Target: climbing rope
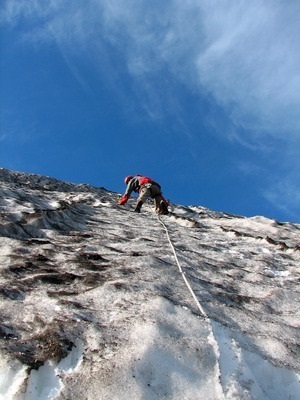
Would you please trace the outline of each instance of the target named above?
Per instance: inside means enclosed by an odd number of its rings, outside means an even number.
[[[207,315],[203,309],[196,296],[186,277],[185,273],[182,268],[178,259],[175,248],[172,242],[170,237],[169,232],[165,224],[161,219],[159,215],[157,213],[157,218],[160,223],[163,227],[167,235],[168,240],[171,247],[179,270],[182,277],[192,296],[200,312],[206,320],[208,318]]]
[[[219,373],[219,377],[221,376],[221,370],[219,358],[220,352],[219,345],[215,335],[214,332],[213,326],[209,318],[206,313],[202,307],[195,294],[187,279],[178,259],[175,248],[171,240],[169,232],[167,227],[158,214],[157,213],[157,218],[160,223],[163,227],[167,235],[168,240],[173,252],[178,268],[182,277],[192,296],[200,312],[204,318],[208,323],[210,325],[212,336],[213,341],[214,340],[215,344],[215,348],[216,360],[218,367]],[[222,382],[221,382],[220,378],[219,378],[221,386],[223,388]],[[224,390],[222,389],[223,392],[224,394]]]

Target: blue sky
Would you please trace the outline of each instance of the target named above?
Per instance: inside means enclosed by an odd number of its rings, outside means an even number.
[[[284,221],[300,222],[300,2],[296,0],[283,1],[275,0],[184,0],[72,0],[26,0],[3,0],[1,7],[1,47],[0,82],[1,86],[0,163],[2,167],[19,171],[42,174],[77,183],[87,183],[119,192],[124,192],[124,176],[137,173],[149,175],[161,183],[166,197],[177,204],[200,205],[219,211],[248,216],[261,215]]]

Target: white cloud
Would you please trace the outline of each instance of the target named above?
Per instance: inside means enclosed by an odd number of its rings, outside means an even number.
[[[300,115],[299,111],[300,97],[300,27],[296,19],[300,17],[300,9],[295,2],[291,3],[253,1],[249,2],[224,2],[222,4],[222,17],[218,15],[220,8],[214,12],[204,8],[208,43],[204,52],[199,55],[197,64],[200,81],[230,113],[234,122],[241,125],[245,128],[263,133],[269,131],[276,136],[297,135],[300,127]]]
[[[42,24],[46,22],[46,20],[52,18],[55,13],[59,13],[61,10],[62,0],[44,0],[42,3],[38,0],[29,0],[25,2],[21,2],[17,0],[3,0],[1,7],[1,16],[0,21],[3,23],[7,23],[13,25],[15,25],[21,22],[29,23],[32,25],[28,29],[35,28],[36,25]]]
[[[22,18],[29,19],[33,22],[31,30],[27,29],[26,36],[32,40],[56,40],[65,58],[69,58],[66,52],[89,51],[93,53],[93,60],[96,64],[96,51],[101,49],[101,42],[108,41],[122,53],[130,74],[137,79],[141,91],[149,89],[151,80],[157,74],[162,73],[170,79],[176,79],[200,95],[207,92],[219,103],[235,125],[240,126],[249,133],[262,135],[266,132],[277,137],[297,136],[300,128],[300,24],[300,4],[294,0],[290,2],[265,0],[239,1],[224,0],[219,1],[176,0],[154,4],[148,1],[130,0],[124,2],[117,0],[90,0],[67,4],[61,0],[50,0],[42,2],[35,0],[20,2],[16,0],[8,0],[2,8],[2,20],[13,23]]]
[[[142,82],[151,79],[155,74],[163,71],[201,95],[208,92],[219,103],[237,127],[242,127],[248,135],[273,135],[277,137],[297,136],[300,128],[300,26],[298,22],[300,17],[300,5],[296,2],[266,1],[259,0],[247,1],[201,1],[191,0],[183,2],[178,0],[153,6],[148,3],[134,0],[125,3],[116,0],[103,3],[103,7],[106,37],[124,53],[130,73]]]

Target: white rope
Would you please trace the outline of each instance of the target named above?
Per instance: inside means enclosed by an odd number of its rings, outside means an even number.
[[[210,325],[212,335],[212,339],[213,339],[215,343],[214,350],[216,355],[216,359],[218,367],[219,373],[219,378],[220,384],[222,388],[223,394],[224,394],[223,386],[220,378],[221,376],[221,370],[219,358],[220,351],[218,342],[215,336],[213,327],[211,322],[206,313],[203,309],[195,294],[188,281],[186,277],[184,272],[181,267],[176,253],[175,248],[171,240],[168,230],[166,226],[159,216],[158,214],[157,217],[159,221],[164,228],[166,232],[168,240],[172,249],[177,265],[185,283],[189,290],[200,312]]]
[[[168,240],[173,252],[178,268],[186,285],[188,288],[200,312],[206,319],[208,318],[207,315],[203,309],[196,296],[187,279],[185,275],[185,272],[183,271],[178,259],[174,246],[170,238],[170,236],[168,230],[166,226],[159,216],[158,214],[157,217],[159,221],[164,228],[166,232]]]

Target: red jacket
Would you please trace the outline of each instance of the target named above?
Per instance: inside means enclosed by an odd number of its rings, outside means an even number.
[[[133,191],[137,193],[140,191],[141,187],[147,184],[152,184],[157,185],[160,189],[160,185],[150,178],[148,177],[137,175],[131,179],[128,184],[125,192],[125,196],[129,197]]]

